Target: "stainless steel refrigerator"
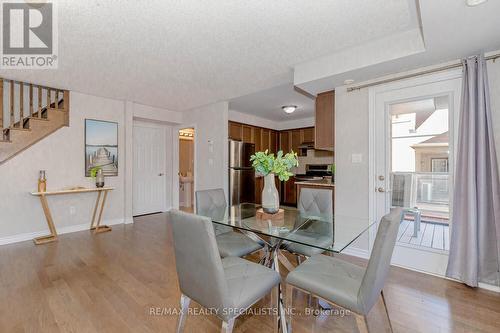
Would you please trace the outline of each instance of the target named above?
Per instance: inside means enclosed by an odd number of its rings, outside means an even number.
[[[244,203],[255,203],[255,173],[250,160],[251,155],[255,153],[255,146],[254,144],[231,140],[229,140],[229,206]]]

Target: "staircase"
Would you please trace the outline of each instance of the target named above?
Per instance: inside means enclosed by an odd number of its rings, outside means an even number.
[[[69,91],[52,88],[28,83],[5,79],[0,79],[0,126],[1,130],[0,141],[0,165],[42,139],[64,126],[69,126]]]

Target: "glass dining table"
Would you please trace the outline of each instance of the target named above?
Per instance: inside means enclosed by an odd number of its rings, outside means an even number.
[[[279,262],[289,271],[294,268],[282,251],[287,251],[295,254],[307,256],[321,253],[333,255],[342,252],[355,242],[364,243],[368,248],[368,231],[372,228],[376,227],[376,223],[366,219],[344,216],[336,214],[335,219],[330,216],[312,215],[303,215],[294,207],[281,207],[284,215],[280,218],[266,218],[259,214],[260,205],[244,203],[221,209],[213,209],[205,211],[199,211],[198,214],[208,217],[212,220],[216,234],[234,229],[238,230],[254,240],[264,245],[264,254],[260,259],[260,263],[279,272]],[[279,312],[281,331],[286,333],[287,329],[282,291],[280,290]]]

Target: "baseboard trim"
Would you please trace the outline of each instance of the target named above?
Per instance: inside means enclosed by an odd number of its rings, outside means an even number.
[[[344,254],[349,255],[365,259],[369,259],[369,251],[357,248],[347,248],[340,253]],[[463,283],[455,279],[449,278],[445,276],[428,272],[410,267],[401,265],[399,264],[391,263],[391,265],[397,267],[424,274],[430,275],[436,277],[452,281],[459,283]],[[496,286],[488,284],[482,283],[481,282],[478,284],[478,288],[498,293],[500,293],[500,286]]]
[[[486,290],[492,291],[498,293],[500,293],[500,286],[496,286],[480,282],[478,285],[478,287]]]
[[[44,231],[39,231],[35,232],[23,233],[15,235],[3,237],[0,238],[0,245],[6,245],[25,241],[32,240],[35,238],[49,234],[48,230]],[[89,230],[90,223],[84,223],[86,224],[81,224],[62,227],[57,229],[58,235],[87,230]],[[111,219],[109,220],[103,220],[101,224],[112,225],[122,224],[126,221],[123,219]]]

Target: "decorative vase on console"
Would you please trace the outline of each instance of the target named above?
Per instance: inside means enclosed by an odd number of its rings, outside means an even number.
[[[262,193],[262,208],[265,213],[274,214],[278,213],[279,209],[279,193],[276,187],[275,176],[277,176],[282,181],[288,181],[289,177],[293,175],[290,171],[293,167],[297,167],[298,163],[297,154],[292,151],[284,155],[283,156],[283,151],[279,151],[276,156],[272,153],[268,153],[268,149],[264,152],[258,152],[251,156],[252,165],[256,172],[258,174],[264,177],[264,187]]]
[[[102,169],[100,169],[97,171],[96,178],[96,186],[97,188],[101,188],[104,187],[104,175]]]
[[[95,178],[95,183],[97,188],[101,188],[104,187],[104,175],[103,171],[101,167],[98,166],[91,169],[90,170],[90,175],[94,180]]]

